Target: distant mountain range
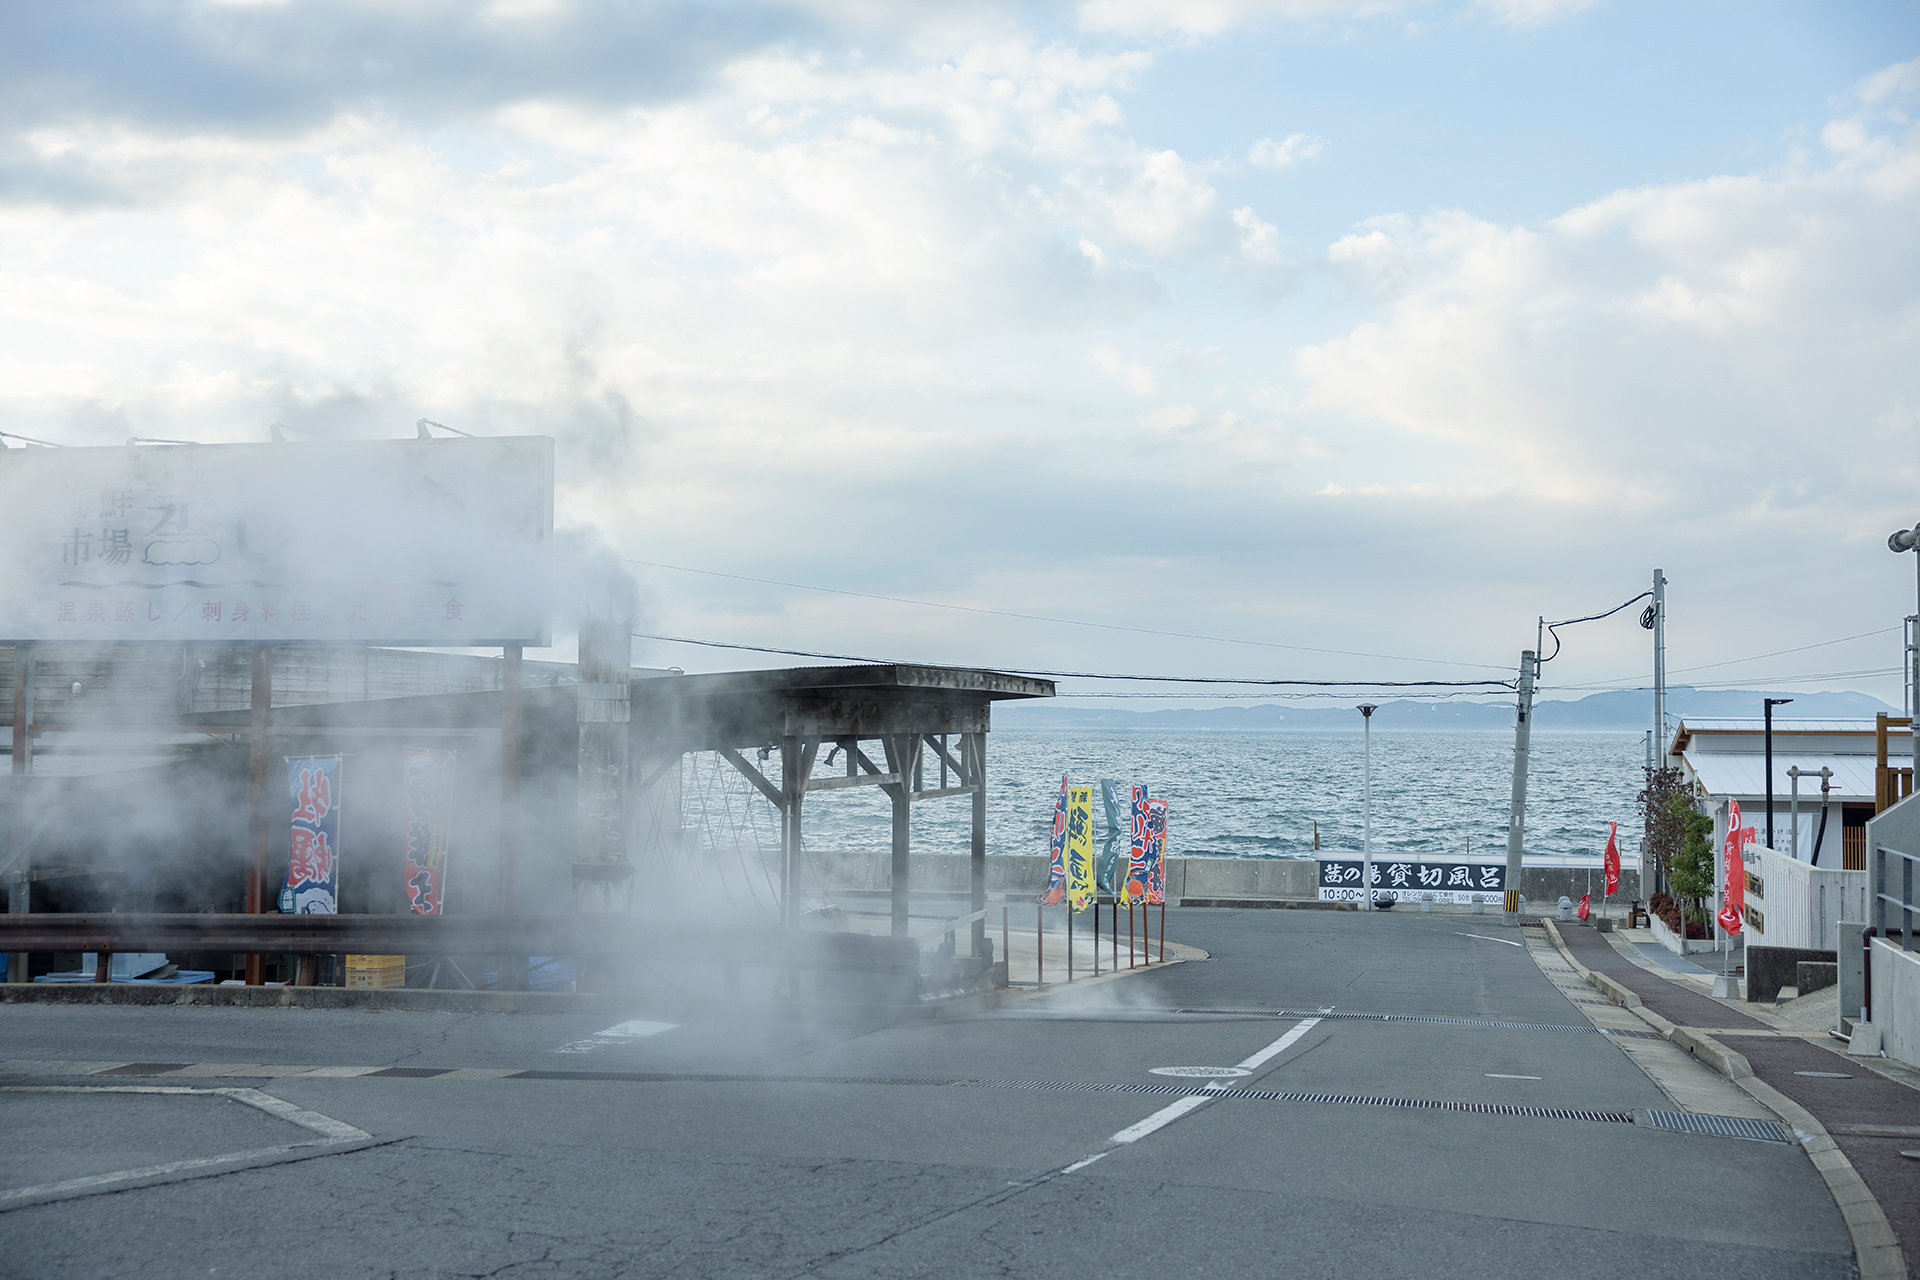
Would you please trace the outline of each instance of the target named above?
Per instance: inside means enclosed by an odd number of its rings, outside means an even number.
[[[1143,711],[1097,707],[1071,707],[1039,700],[997,704],[992,715],[997,730],[1073,728],[1119,729],[1361,731],[1361,718],[1352,708],[1307,708],[1277,704]],[[1870,719],[1878,712],[1899,712],[1876,698],[1855,692],[1775,693],[1673,686],[1667,695],[1669,717],[1760,717],[1764,697],[1792,696],[1792,705],[1775,710],[1776,720],[1814,718]],[[1574,701],[1543,701],[1535,705],[1535,728],[1544,731],[1644,731],[1651,719],[1651,693],[1643,690],[1599,693]],[[1515,711],[1511,698],[1503,702],[1393,700],[1382,703],[1372,719],[1382,730],[1511,730]]]

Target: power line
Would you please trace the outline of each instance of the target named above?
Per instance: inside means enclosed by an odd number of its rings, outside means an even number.
[[[1512,689],[1512,682],[1495,680],[1454,681],[1406,681],[1320,680],[1167,676],[995,667],[1007,673],[1055,678],[1124,680],[1149,682],[1333,688],[1425,688],[1484,687],[1488,689]],[[901,665],[929,665],[933,664],[903,663],[899,660],[712,641],[650,633],[632,633],[635,638],[716,648],[816,658],[866,664]]]
[[[1738,659],[1727,660],[1668,671],[1669,676],[1711,669],[1811,650],[1865,638],[1887,634],[1904,629],[1900,627],[1887,627],[1872,631]],[[1628,676],[1606,680],[1557,686],[1562,689],[1604,688],[1635,677]]]
[[[1427,658],[1359,652],[1145,628],[898,597],[728,573],[623,557],[626,563],[739,581],[938,609],[1138,634],[1265,647],[1293,651],[1397,661],[1426,663],[1505,671],[1503,666]]]
[[[1903,668],[1898,667],[1807,674],[1791,676],[1752,676],[1716,681],[1691,682],[1685,687],[1706,689],[1721,688],[1737,688],[1743,686],[1777,685],[1837,679],[1881,677],[1902,674]],[[1595,690],[1599,692],[1642,692],[1652,689],[1650,685],[1634,685]],[[1566,686],[1549,686],[1557,691],[1588,690],[1592,686],[1570,685]]]
[[[1650,598],[1652,591],[1642,593],[1604,613],[1543,624],[1548,634],[1552,635],[1555,641],[1555,649],[1553,653],[1537,661],[1536,669],[1557,656],[1561,648],[1561,641],[1555,629],[1559,627],[1603,619],[1617,613],[1642,599]],[[1652,628],[1652,622],[1643,616],[1642,623],[1648,630]]]

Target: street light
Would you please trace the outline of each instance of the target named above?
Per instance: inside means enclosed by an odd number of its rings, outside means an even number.
[[[1370,785],[1371,773],[1370,728],[1371,716],[1377,708],[1377,704],[1360,704],[1357,708],[1363,716],[1364,753],[1363,812],[1363,911],[1374,910],[1370,829]]]
[[[1774,849],[1774,796],[1772,763],[1773,759],[1773,710],[1775,706],[1791,703],[1795,699],[1787,698],[1763,698],[1764,708],[1764,757],[1767,848]]]
[[[1916,702],[1920,702],[1920,634],[1913,634],[1906,642],[1906,669],[1904,682],[1906,686],[1906,713],[1910,718],[1916,715]],[[1920,524],[1913,528],[1897,530],[1888,536],[1888,546],[1891,551],[1899,553],[1915,550],[1920,544]],[[1917,614],[1907,620],[1916,632],[1920,632],[1920,552],[1916,552],[1916,586]],[[1920,735],[1910,724],[1910,730],[1916,778],[1920,778]]]

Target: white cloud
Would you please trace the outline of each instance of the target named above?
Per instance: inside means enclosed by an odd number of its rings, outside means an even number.
[[[1279,264],[1285,259],[1280,246],[1280,234],[1274,225],[1261,221],[1251,207],[1243,207],[1232,211],[1232,220],[1240,232],[1240,252],[1250,260],[1262,264]]]
[[[1920,96],[1920,57],[1913,60],[1884,68],[1865,78],[1858,87],[1858,96],[1867,104],[1877,104],[1891,98]]]
[[[1113,347],[1101,345],[1091,349],[1090,354],[1099,368],[1110,377],[1119,382],[1133,395],[1150,395],[1156,389],[1152,372],[1146,365],[1136,362],[1127,362]]]
[[[1901,285],[1920,264],[1920,138],[1852,120],[1828,167],[1617,191],[1536,228],[1504,227],[1459,212],[1377,222],[1329,247],[1328,262],[1381,293],[1387,312],[1296,355],[1306,406],[1444,442],[1459,450],[1462,486],[1515,485],[1565,501],[1651,503],[1671,511],[1745,495],[1768,509],[1801,508],[1837,525],[1877,503],[1889,511],[1909,499],[1913,466],[1861,467],[1866,440],[1912,432],[1884,426],[1920,397],[1920,365],[1902,354],[1920,348],[1920,303]]]
[[[1191,38],[1213,36],[1232,30],[1270,24],[1365,19],[1427,7],[1431,0],[1083,0],[1078,9],[1079,23],[1084,30],[1132,35],[1172,34]],[[1475,0],[1470,7],[1499,24],[1517,27],[1537,26],[1579,13],[1599,0]]]
[[[1327,145],[1326,140],[1313,135],[1296,133],[1276,142],[1270,138],[1259,139],[1249,149],[1248,162],[1256,168],[1284,171],[1314,158],[1323,152]]]
[[[1266,22],[1365,17],[1396,11],[1407,6],[1400,0],[1083,0],[1078,9],[1079,23],[1084,30],[1128,34],[1176,33],[1191,36],[1214,35],[1228,30]]]
[[[1557,20],[1570,17],[1594,6],[1600,0],[1476,0],[1475,8],[1501,24],[1517,27],[1535,27]]]

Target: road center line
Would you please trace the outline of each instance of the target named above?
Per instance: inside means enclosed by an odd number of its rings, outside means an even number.
[[[1234,1086],[1239,1082],[1216,1081],[1205,1086],[1206,1092],[1183,1097],[1136,1123],[1110,1136],[1109,1142],[1124,1144],[1133,1143],[1213,1101],[1209,1094]],[[1236,1065],[1242,1070],[1253,1071],[1288,1049],[1322,1020],[1317,1017],[1304,1020],[1257,1053]]]

